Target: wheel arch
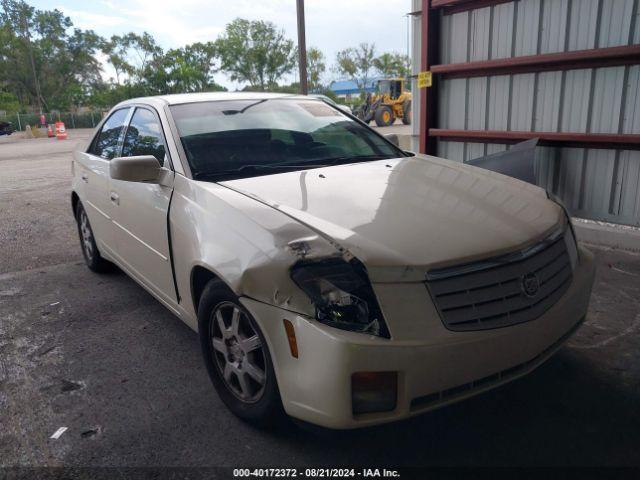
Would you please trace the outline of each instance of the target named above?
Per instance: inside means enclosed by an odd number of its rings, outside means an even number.
[[[79,204],[81,203],[78,194],[74,191],[73,190],[71,196],[72,212],[75,219],[78,205]]]
[[[190,277],[191,297],[195,313],[197,314],[201,297],[207,284],[213,280],[217,280],[231,292],[235,294],[233,290],[223,279],[219,274],[215,273],[213,269],[203,265],[197,264],[192,267]]]

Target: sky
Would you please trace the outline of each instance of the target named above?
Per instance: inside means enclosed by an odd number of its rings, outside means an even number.
[[[238,17],[254,20],[271,21],[284,30],[287,36],[297,42],[296,0],[70,0],[26,0],[38,9],[57,8],[70,17],[76,27],[93,30],[103,37],[134,31],[138,33],[149,32],[164,49],[180,47],[193,42],[214,40],[224,29],[226,24]],[[305,6],[307,47],[317,47],[324,53],[329,67],[334,61],[336,53],[340,50],[364,42],[375,43],[378,52],[388,51],[406,53],[407,47],[407,21],[405,15],[411,8],[411,0],[305,0]],[[222,74],[216,74],[216,81],[232,90],[242,86],[231,81]],[[337,78],[334,73],[328,72],[325,81]],[[106,67],[105,72],[107,77],[111,74]],[[294,75],[288,81],[295,80],[298,75]]]

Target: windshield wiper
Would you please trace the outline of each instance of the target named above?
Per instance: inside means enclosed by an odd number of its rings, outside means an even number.
[[[295,170],[316,168],[329,165],[309,164],[298,165],[290,164],[251,164],[247,165],[244,165],[236,169],[207,172],[198,172],[194,174],[194,178],[198,179],[200,178],[223,177],[241,174],[245,172],[267,170],[290,169]]]
[[[230,115],[241,114],[243,113],[250,108],[254,106],[258,105],[267,101],[269,99],[263,99],[251,104],[250,104],[243,108],[239,110],[224,110],[222,111],[223,115]]]
[[[256,172],[267,170],[277,170],[281,169],[292,170],[313,169],[336,165],[342,162],[349,163],[357,163],[361,161],[369,161],[393,158],[388,155],[378,154],[372,155],[344,156],[325,159],[318,159],[317,163],[313,162],[298,164],[285,163],[265,164],[252,164],[244,165],[234,169],[206,172],[197,172],[193,175],[195,179],[206,178],[214,178],[241,175],[242,173],[255,171]]]

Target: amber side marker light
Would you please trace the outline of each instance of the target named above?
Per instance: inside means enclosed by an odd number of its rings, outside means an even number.
[[[298,350],[294,327],[292,323],[289,320],[285,319],[283,321],[288,341],[290,349],[291,354],[294,358],[298,358]]]
[[[352,396],[352,410],[353,414],[359,414],[391,411],[396,408],[397,400],[397,390],[398,376],[397,372],[356,372],[351,376]]]

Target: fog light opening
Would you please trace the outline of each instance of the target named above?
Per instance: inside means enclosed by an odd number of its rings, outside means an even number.
[[[283,321],[290,349],[290,352],[293,358],[298,358],[298,349],[294,326],[289,320],[285,319]]]
[[[397,372],[357,372],[352,375],[351,381],[352,391],[352,411],[354,415],[369,413],[393,411],[396,407],[397,403],[397,390],[398,376]]]

